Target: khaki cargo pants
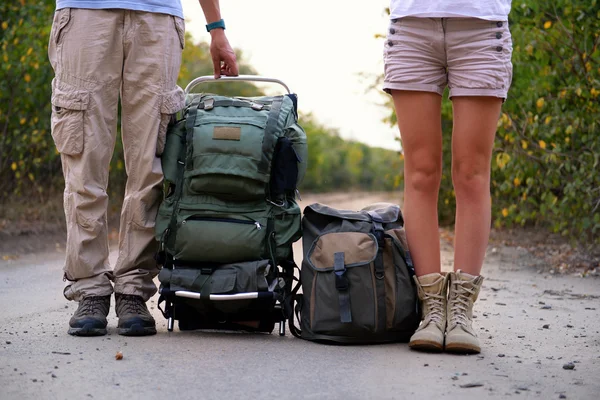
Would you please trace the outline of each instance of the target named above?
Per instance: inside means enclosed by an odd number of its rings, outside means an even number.
[[[169,15],[117,9],[99,10],[66,8],[55,13],[49,44],[49,59],[56,75],[52,83],[52,135],[61,157],[65,182],[64,201],[67,229],[66,258],[64,276],[67,284],[63,293],[67,299],[78,301],[85,297],[109,295],[114,292],[142,296],[146,301],[157,291],[153,279],[158,271],[154,256],[155,250],[154,225],[161,194],[162,171],[159,157],[163,149],[166,127],[171,114],[182,108],[184,101],[183,91],[176,86],[184,40],[184,20]],[[113,272],[108,259],[109,254],[107,219],[109,165],[115,146],[119,97],[121,101],[121,123],[127,181],[120,225],[118,260]]]

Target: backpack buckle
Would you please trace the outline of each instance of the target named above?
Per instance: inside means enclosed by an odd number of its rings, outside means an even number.
[[[213,97],[203,100],[202,105],[203,103],[203,109],[206,111],[213,110],[215,101]]]
[[[346,277],[347,268],[345,267],[344,254],[343,252],[334,253],[334,263],[335,283],[337,291],[347,291],[349,288],[349,282],[347,276]]]
[[[337,270],[335,271],[335,275],[336,289],[339,291],[347,291],[349,288],[349,283],[346,274],[346,268],[342,269],[344,270]]]

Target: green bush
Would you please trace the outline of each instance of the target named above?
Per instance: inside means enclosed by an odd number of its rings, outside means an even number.
[[[56,178],[61,176],[60,160],[53,143],[50,133],[50,96],[53,73],[48,61],[47,50],[55,2],[48,0],[36,2],[13,1],[3,2],[0,8],[1,21],[0,28],[0,45],[2,61],[0,65],[0,176],[4,189],[0,192],[0,201],[15,194],[31,197],[43,203],[51,193],[52,186],[57,184]]]
[[[509,17],[513,41],[513,56],[514,74],[511,88],[499,119],[492,168],[491,192],[493,200],[492,210],[495,227],[536,226],[568,237],[577,242],[591,244],[600,242],[600,131],[599,127],[600,105],[600,8],[598,0],[513,0],[513,8]],[[441,221],[451,225],[454,221],[455,200],[451,176],[451,152],[452,109],[450,101],[445,101],[442,108],[443,128],[443,173],[438,208]],[[391,124],[396,123],[393,113],[388,119]]]
[[[536,224],[548,227],[552,232],[562,234],[584,243],[600,243],[600,132],[598,119],[600,114],[600,5],[597,0],[528,0],[514,3],[510,21],[514,45],[514,77],[509,97],[500,119],[493,168],[492,192],[494,200],[493,210],[496,217],[496,226],[507,226]]]

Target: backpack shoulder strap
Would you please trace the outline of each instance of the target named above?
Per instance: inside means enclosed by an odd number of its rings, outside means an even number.
[[[164,239],[161,245],[162,247],[167,241],[170,246],[174,236],[169,234],[174,231],[177,223],[177,217],[180,199],[181,199],[183,188],[184,172],[187,156],[188,143],[193,139],[193,132],[199,105],[201,100],[201,96],[195,96],[188,108],[188,114],[185,127],[186,127],[186,134],[183,140],[183,145],[181,148],[181,152],[178,158],[177,174],[177,178],[174,197],[174,206],[170,222],[168,227],[164,234]]]

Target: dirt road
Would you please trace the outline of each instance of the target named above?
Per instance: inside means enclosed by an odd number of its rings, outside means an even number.
[[[0,262],[0,399],[103,399],[126,398],[237,399],[258,398],[315,399],[477,399],[485,398],[600,399],[600,280],[594,277],[554,276],[523,266],[522,259],[528,256],[516,248],[490,247],[483,272],[486,279],[475,312],[475,324],[484,349],[480,355],[462,356],[413,352],[404,344],[369,346],[328,346],[301,341],[291,336],[189,332],[167,332],[165,320],[156,309],[156,296],[149,303],[158,323],[158,334],[152,337],[126,338],[116,334],[116,318],[112,309],[109,319],[109,334],[103,337],[81,338],[67,336],[67,322],[77,305],[62,298],[62,252],[35,254]],[[390,200],[388,196],[343,194],[323,197],[306,196],[302,204],[319,201],[342,208],[356,209],[375,201]],[[452,248],[443,240],[444,270],[452,270]],[[116,351],[123,352],[123,360],[115,360]]]

